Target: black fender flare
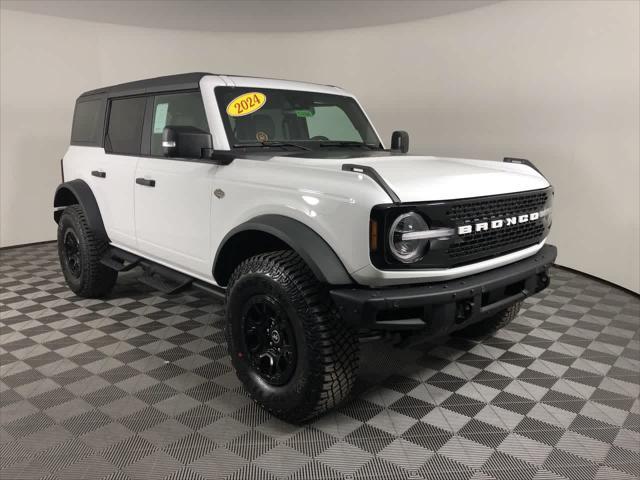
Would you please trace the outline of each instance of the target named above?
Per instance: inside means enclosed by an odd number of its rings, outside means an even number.
[[[91,189],[87,183],[79,178],[71,181],[60,184],[57,188],[54,197],[54,218],[57,223],[61,215],[61,207],[65,207],[77,203],[82,207],[85,213],[87,221],[96,238],[109,242],[109,240],[96,199]]]
[[[216,267],[220,259],[220,255],[228,241],[241,232],[252,231],[264,232],[275,237],[293,249],[306,263],[320,282],[332,285],[351,285],[353,281],[338,256],[325,240],[310,227],[299,221],[286,216],[274,214],[259,215],[246,222],[239,225],[228,232],[220,243],[213,264],[213,274],[216,279]]]

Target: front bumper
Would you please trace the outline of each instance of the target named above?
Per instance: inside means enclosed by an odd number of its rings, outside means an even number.
[[[359,330],[420,330],[432,336],[443,335],[484,319],[546,288],[549,284],[548,269],[558,256],[556,246],[544,245],[535,255],[511,264],[485,272],[454,280],[428,284],[376,289],[360,288],[333,289],[330,293],[343,319]]]

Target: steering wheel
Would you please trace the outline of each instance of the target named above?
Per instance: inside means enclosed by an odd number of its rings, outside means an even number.
[[[312,141],[329,141],[329,138],[325,136],[321,135],[318,135],[311,138],[309,139]]]

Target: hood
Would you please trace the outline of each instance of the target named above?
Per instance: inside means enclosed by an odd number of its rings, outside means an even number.
[[[305,156],[290,156],[276,157],[270,160],[278,163],[297,164],[315,168],[341,170],[343,164],[356,164],[374,168],[396,194],[402,202],[436,201],[495,195],[546,188],[550,185],[543,176],[530,167],[525,165],[492,161],[426,156],[415,156],[395,155],[385,152],[386,155],[365,156],[347,155],[325,158],[312,158]],[[346,176],[353,173],[343,172]]]

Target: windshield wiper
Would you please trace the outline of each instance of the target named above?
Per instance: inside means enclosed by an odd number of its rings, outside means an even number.
[[[307,151],[311,150],[310,148],[299,144],[290,142],[274,141],[265,141],[261,142],[250,143],[234,144],[233,146],[234,148],[253,147],[277,147],[281,146],[288,147],[295,147],[303,150],[307,150]]]
[[[353,141],[324,141],[319,143],[320,147],[359,147],[363,147],[371,149],[378,149],[377,145],[371,144],[367,144],[363,142]]]

